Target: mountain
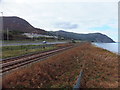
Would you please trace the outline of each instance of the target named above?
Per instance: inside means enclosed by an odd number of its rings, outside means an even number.
[[[5,32],[8,28],[9,31],[15,31],[22,32],[33,33],[46,34],[46,31],[42,29],[39,29],[34,27],[29,23],[25,20],[21,18],[13,16],[14,17],[3,17],[3,29]]]
[[[114,42],[112,39],[105,35],[100,33],[96,33],[84,34],[80,34],[71,32],[67,32],[62,30],[54,32],[53,31],[49,31],[49,32],[42,29],[36,28],[34,27],[29,23],[25,20],[19,17],[14,16],[10,17],[3,17],[3,39],[6,40],[8,39],[8,36],[10,40],[15,40],[16,38],[16,40],[20,39],[24,40],[22,39],[30,39],[30,38],[22,34],[25,33],[35,33],[37,34],[57,36],[61,38],[62,37],[66,39],[74,39],[83,41],[98,42],[103,42],[107,43]],[[0,19],[1,21],[1,16]]]
[[[32,25],[25,20],[19,17],[13,16],[11,17],[3,17],[3,36],[2,39],[7,40],[9,37],[9,40],[16,40],[20,39],[18,40],[30,39],[30,38],[22,34],[25,33],[33,33],[45,35],[47,32],[46,30],[45,32],[45,30],[33,27]],[[0,17],[0,21],[1,19],[2,17]],[[9,32],[9,36],[8,34]]]
[[[80,34],[71,32],[67,32],[62,30],[58,31],[54,31],[56,32],[51,31],[48,33],[51,33],[53,35],[57,35],[59,37],[63,37],[67,39],[72,39],[84,41],[97,42],[110,43],[114,42],[112,39],[105,35],[100,33],[94,33],[84,34]]]

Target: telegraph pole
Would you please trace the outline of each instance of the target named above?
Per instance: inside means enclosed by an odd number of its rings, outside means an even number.
[[[7,27],[7,41],[9,41],[9,31]]]
[[[3,37],[3,12],[1,12],[2,18],[1,16],[0,25],[0,35],[1,37],[0,38],[2,41]]]
[[[56,43],[58,40],[58,32],[56,30]]]
[[[0,43],[0,47],[2,47],[3,40],[2,42],[3,38],[3,12],[1,12],[2,17],[0,19],[0,40],[1,38]],[[1,85],[0,89],[2,89],[2,76],[3,76],[1,72],[0,74],[0,87]],[[2,60],[2,48],[0,48],[0,60]],[[0,71],[2,72],[2,63],[0,63],[0,69],[1,67]]]

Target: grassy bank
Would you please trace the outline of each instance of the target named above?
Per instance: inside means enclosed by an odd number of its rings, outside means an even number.
[[[67,40],[60,40],[54,39],[52,40],[47,39],[43,40],[12,40],[6,41],[8,40],[3,40],[3,43],[7,44],[20,43],[32,43],[30,42],[35,43],[40,43],[41,42],[42,44],[43,41],[52,42],[57,42],[55,41],[60,42],[67,42]]]
[[[30,53],[39,52],[37,51],[42,51],[51,50],[57,48],[55,45],[43,48],[41,48],[41,45],[22,45],[18,46],[3,46],[2,49],[2,58],[6,58],[18,56]]]
[[[26,88],[24,87],[33,88],[72,88],[76,82],[76,81],[81,69],[82,69],[83,67],[83,71],[84,74],[82,80],[82,87],[85,88],[113,88],[118,87],[118,60],[117,55],[103,49],[96,47],[93,46],[89,43],[84,43],[79,46],[69,50],[63,52],[53,57],[51,57],[48,59],[32,65],[28,67],[11,73],[7,75],[3,78],[3,87],[6,88]],[[83,65],[85,65],[84,68]]]

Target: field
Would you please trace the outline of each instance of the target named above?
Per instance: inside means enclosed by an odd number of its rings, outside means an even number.
[[[7,40],[9,41],[5,40],[3,42],[4,44],[8,44],[19,43],[32,43],[30,42],[35,43],[42,43],[43,41],[52,42],[57,42],[55,41],[60,42],[67,42],[67,40],[58,40],[56,39],[52,40],[48,39],[42,40],[27,40],[23,39],[25,40]]]
[[[94,46],[89,43],[83,43],[76,47],[60,53],[55,56],[49,58],[49,59],[36,63],[33,64],[27,67],[22,68],[16,71],[12,72],[7,75],[3,77],[3,88],[74,88],[72,87],[76,84],[77,78],[82,68],[83,70],[83,75],[81,83],[82,83],[82,87],[80,88],[117,88],[118,86],[118,55],[115,54],[108,51]]]
[[[2,58],[6,58],[18,56],[31,53],[43,51],[51,50],[57,48],[55,45],[53,45],[46,47],[41,47],[41,45],[21,45],[19,46],[3,46],[2,49]]]

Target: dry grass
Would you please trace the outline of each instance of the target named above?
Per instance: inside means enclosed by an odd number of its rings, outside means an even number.
[[[73,45],[71,44],[73,43],[69,44],[71,43],[67,43],[63,44],[57,44],[54,46],[59,47],[65,47]]]
[[[82,87],[85,88],[101,88],[99,87],[108,88],[113,88],[118,87],[118,60],[117,55],[103,49],[102,49],[95,47],[88,43],[83,43],[85,44],[82,44],[78,47],[65,51],[55,56],[48,59],[32,65],[29,67],[22,69],[18,70],[20,71],[13,72],[7,75],[3,78],[3,88],[26,88],[24,87],[31,88],[65,88],[67,87],[72,88],[76,81],[77,77],[79,74],[83,64],[85,63],[83,79],[82,80]]]

